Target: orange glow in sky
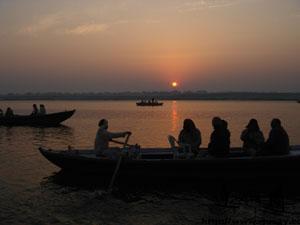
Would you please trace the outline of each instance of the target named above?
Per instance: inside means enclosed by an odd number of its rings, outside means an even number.
[[[174,81],[175,82],[171,82],[173,83],[171,84],[173,88],[176,88],[178,85],[178,83]]]
[[[181,91],[189,90],[226,91],[299,92],[300,81],[299,70],[300,46],[299,42],[300,0],[247,1],[243,0],[189,0],[139,1],[129,0],[101,1],[97,0],[79,1],[62,0],[42,1],[18,1],[0,0],[0,93],[53,92],[104,92],[141,91],[159,91],[180,88]],[[57,80],[65,80],[59,84]]]

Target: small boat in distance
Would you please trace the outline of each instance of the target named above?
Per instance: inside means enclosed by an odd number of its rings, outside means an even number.
[[[201,157],[196,158],[174,159],[172,150],[169,148],[147,148],[141,149],[136,157],[124,157],[121,164],[120,171],[121,176],[132,177],[156,178],[161,177],[165,178],[169,177],[178,178],[205,178],[222,177],[226,178],[262,177],[271,177],[276,178],[282,176],[294,176],[299,175],[300,163],[300,146],[291,146],[291,150],[289,154],[285,155],[259,156],[254,157],[246,155],[241,148],[232,148],[228,157],[224,158],[218,158],[207,156],[207,149],[201,149]],[[84,173],[100,175],[104,177],[113,175],[118,159],[110,159],[106,157],[98,157],[93,150],[54,150],[43,148],[39,148],[40,153],[49,161],[63,170],[78,174]]]
[[[147,101],[141,100],[141,101],[136,103],[137,106],[163,106],[163,102],[158,102],[157,100],[153,99]]]
[[[144,102],[137,102],[136,105],[139,106],[163,106],[163,103],[161,102],[152,103]]]
[[[70,118],[74,114],[76,110],[73,110],[69,111],[54,113],[42,115],[14,115],[10,117],[6,117],[4,116],[0,118],[0,126],[29,126],[50,127],[57,126],[59,125],[64,121]]]

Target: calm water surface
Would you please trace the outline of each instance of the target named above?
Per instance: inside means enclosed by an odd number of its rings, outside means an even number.
[[[193,119],[202,132],[203,146],[207,146],[211,130],[211,119],[215,116],[220,116],[228,121],[232,137],[232,146],[240,146],[240,133],[251,117],[257,118],[265,135],[269,133],[269,125],[271,118],[276,117],[280,118],[289,134],[292,144],[300,144],[300,118],[299,113],[300,105],[294,102],[218,101],[165,101],[164,107],[136,107],[134,101],[43,101],[49,112],[63,111],[69,109],[77,109],[77,113],[62,126],[54,128],[7,127],[0,127],[0,218],[1,224],[169,224],[198,224],[208,218],[235,218],[239,219],[248,218],[252,219],[271,218],[283,219],[288,218],[300,218],[299,197],[288,197],[280,198],[285,210],[270,208],[270,198],[264,195],[253,198],[243,197],[237,192],[231,193],[228,204],[220,203],[220,198],[214,196],[222,190],[200,192],[198,187],[184,186],[180,192],[174,187],[157,186],[149,188],[141,187],[126,187],[135,191],[121,190],[118,195],[103,199],[99,198],[97,194],[103,188],[98,186],[84,187],[57,181],[55,174],[60,170],[48,162],[38,153],[37,148],[43,146],[54,148],[66,148],[68,144],[78,148],[88,148],[92,146],[99,119],[106,118],[110,121],[110,129],[116,131],[129,130],[133,132],[130,142],[139,144],[143,147],[168,147],[166,136],[170,134],[177,136],[182,126],[182,121],[186,118]],[[39,104],[41,102],[27,101],[1,101],[0,108],[12,107],[17,114],[29,114],[33,103]]]

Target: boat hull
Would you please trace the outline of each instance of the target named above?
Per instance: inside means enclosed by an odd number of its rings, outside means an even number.
[[[12,117],[9,118],[5,117],[0,118],[0,126],[40,126],[44,127],[57,126],[72,116],[75,112],[75,110],[70,110],[72,111],[68,111],[55,113],[43,115],[34,115],[36,116],[30,115],[16,115]]]
[[[280,177],[293,176],[299,174],[300,170],[300,149],[284,156],[272,156],[254,157],[242,156],[243,153],[239,152],[231,153],[231,156],[227,158],[216,158],[204,157],[197,159],[172,159],[172,155],[167,149],[163,149],[164,153],[158,157],[153,154],[149,157],[146,153],[141,159],[133,159],[123,158],[120,170],[121,176],[136,177],[152,177],[195,178],[234,178],[257,177]],[[116,166],[116,160],[113,160],[92,156],[92,152],[88,154],[82,154],[82,151],[55,151],[40,148],[41,154],[51,162],[63,170],[78,173],[103,174],[103,176],[112,174]]]
[[[163,106],[163,103],[162,102],[158,103],[144,103],[140,102],[135,104],[138,106],[152,106],[150,107],[159,106]]]

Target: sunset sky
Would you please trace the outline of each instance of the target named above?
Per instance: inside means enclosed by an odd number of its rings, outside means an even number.
[[[92,0],[0,0],[0,93],[16,92],[59,91],[79,92],[84,91],[133,91],[170,90],[172,82],[177,81],[179,90],[238,91],[300,91],[300,0],[294,0]]]

